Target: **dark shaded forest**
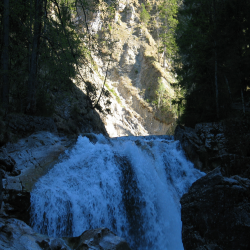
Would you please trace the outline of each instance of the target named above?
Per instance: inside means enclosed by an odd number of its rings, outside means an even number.
[[[196,0],[185,0],[181,6],[178,15],[178,24],[176,32],[176,40],[178,48],[178,52],[175,56],[175,71],[178,76],[178,84],[185,92],[184,98],[180,98],[176,101],[180,107],[185,109],[184,113],[180,119],[180,123],[193,127],[197,122],[211,122],[216,121],[230,117],[234,114],[234,110],[240,111],[241,115],[245,116],[248,110],[247,106],[249,101],[250,70],[250,2],[246,0],[239,1],[235,0],[204,0],[200,1]]]
[[[90,52],[99,53],[99,47],[100,41],[89,31],[87,21],[88,16],[98,9],[99,0],[93,0],[89,1],[83,0],[31,0],[27,1],[21,0],[16,1],[10,0],[3,0],[0,5],[0,24],[1,72],[1,106],[4,113],[7,114],[11,112],[48,116],[52,114],[54,104],[50,95],[54,88],[58,88],[68,90],[73,82],[83,82],[86,86],[86,92],[89,94],[90,104],[93,109],[103,110],[99,104],[100,95],[97,92],[96,86],[84,80],[81,71],[81,67],[87,67],[92,60]],[[78,26],[78,20],[82,20],[82,26]],[[102,91],[102,95],[108,95],[107,91]]]

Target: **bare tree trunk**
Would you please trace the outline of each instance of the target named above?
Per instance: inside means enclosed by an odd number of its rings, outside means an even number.
[[[241,91],[242,105],[243,113],[245,116],[245,109],[244,96],[242,88],[241,87]]]
[[[227,86],[230,99],[231,104],[232,102],[232,96],[231,91],[227,77],[224,75],[225,81]]]
[[[166,45],[164,42],[164,53],[163,64],[163,68],[166,68],[167,67],[166,58],[167,55],[166,50]],[[166,29],[165,32],[165,36],[168,32],[168,28],[167,17],[165,17],[165,25]]]
[[[156,24],[157,38],[157,53],[158,61],[160,64],[160,60],[159,45],[159,14],[158,7],[156,4],[157,11],[156,20]]]
[[[1,57],[2,69],[2,104],[6,114],[8,112],[9,100],[9,71],[8,73],[9,67],[9,0],[4,0],[4,9],[3,28],[3,49]]]
[[[166,64],[167,66],[166,61],[166,45],[164,45],[164,49],[163,60],[163,68],[166,68]]]
[[[111,53],[109,60],[107,67],[107,68],[104,81],[103,84],[103,86],[100,93],[99,97],[97,101],[94,105],[93,108],[96,108],[100,101],[102,94],[104,90],[105,85],[107,78],[109,67],[111,61],[111,57],[112,55]]]
[[[212,11],[213,19],[213,23],[215,32],[214,43],[214,48],[215,66],[215,88],[216,100],[215,98],[216,104],[216,112],[217,118],[218,120],[220,115],[219,112],[219,102],[218,85],[218,64],[217,47],[217,34],[216,36],[217,28],[217,20],[216,11],[215,0],[213,0],[212,5],[213,13]]]
[[[3,187],[2,182],[2,174],[0,170],[0,215],[2,212],[2,206],[3,196],[2,191]]]
[[[219,118],[219,108],[218,93],[218,78],[217,73],[218,69],[217,62],[217,51],[215,46],[215,85],[216,101],[216,112],[218,120]],[[216,42],[215,45],[216,47]]]
[[[28,84],[28,92],[27,97],[28,95],[28,101],[26,109],[27,114],[28,113],[35,113],[36,109],[36,92],[37,72],[37,66],[38,54],[40,41],[42,22],[42,14],[43,14],[42,10],[43,4],[43,0],[35,0],[35,14],[34,33],[32,47],[31,62],[29,75]]]

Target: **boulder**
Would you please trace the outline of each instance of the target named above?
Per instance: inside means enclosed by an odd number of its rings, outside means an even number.
[[[205,176],[193,183],[188,193],[183,195],[181,199],[181,217],[183,225],[182,230],[182,237],[184,248],[186,250],[225,250],[245,250],[250,249],[250,180],[236,175],[229,178],[222,175],[220,168],[216,168]]]
[[[10,218],[16,218],[21,220],[28,224],[30,221],[30,194],[29,192],[16,189],[5,189],[3,193],[3,208],[2,208],[4,215],[9,217]]]
[[[98,250],[131,250],[125,240],[117,236],[110,231],[106,228],[101,228],[94,230],[88,230],[84,232],[81,236],[77,237],[72,237],[63,239],[50,237],[36,233],[33,229],[23,222],[17,219],[8,219],[0,218],[0,249],[19,250],[71,250],[75,249],[80,250],[89,250],[93,249]]]
[[[22,221],[15,219],[6,219],[0,218],[0,230],[1,234],[0,239],[0,249],[19,250],[71,250],[62,239],[51,238],[47,236],[41,235],[35,232],[26,224]]]
[[[81,236],[77,237],[65,238],[65,240],[72,249],[83,250],[93,249],[98,250],[130,250],[130,248],[127,242],[122,238],[117,236],[108,229],[106,228],[97,228],[99,229],[89,230],[85,231]]]

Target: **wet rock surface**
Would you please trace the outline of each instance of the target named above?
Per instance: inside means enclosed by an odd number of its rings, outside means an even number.
[[[221,123],[206,123],[196,124],[195,129],[187,127],[181,126],[177,126],[175,132],[174,139],[180,141],[183,148],[188,158],[194,163],[195,167],[205,172],[208,172],[220,166],[224,175],[229,177],[233,175],[241,175],[239,176],[250,178],[250,158],[246,154],[244,155],[234,152],[227,141],[230,140],[230,136],[228,134],[228,129],[226,125],[220,122]],[[237,148],[237,143],[232,146]]]
[[[14,159],[10,156],[8,154],[7,150],[4,148],[0,148],[0,169],[4,171],[11,172],[12,172],[16,163]]]
[[[29,209],[30,211],[30,194],[29,192],[15,189],[5,189],[3,192],[3,203],[2,207],[4,215],[8,217],[9,218],[16,218],[23,221],[28,224],[29,224],[30,220]]]
[[[1,231],[0,240],[0,249],[19,250],[40,250],[44,249],[49,250],[71,250],[65,243],[62,239],[51,238],[47,236],[41,235],[35,232],[26,224],[22,221],[15,219],[6,219],[0,218],[0,233]]]
[[[204,171],[204,167],[205,163],[202,160],[202,153],[204,153],[204,158],[206,158],[206,150],[201,140],[198,136],[195,130],[191,128],[178,125],[175,130],[175,132],[174,136],[175,140],[179,140],[181,143],[182,147],[185,152],[187,157],[194,163],[195,167],[199,169]]]
[[[0,249],[19,250],[72,250],[70,249],[87,250],[93,249],[100,250],[131,250],[125,240],[117,236],[111,232],[106,228],[102,228],[94,230],[88,230],[84,232],[81,236],[77,237],[64,238],[64,239],[50,237],[36,233],[26,224],[22,221],[15,219],[6,219],[0,218]]]
[[[15,144],[9,143],[2,147],[0,153],[0,166],[2,173],[2,185],[3,189],[1,195],[3,202],[2,206],[3,214],[11,218],[16,218],[29,223],[30,192],[32,190],[33,186],[38,179],[49,171],[50,168],[55,164],[59,157],[74,141],[74,139],[65,137],[46,131],[42,131],[33,134],[25,138],[21,139]]]
[[[185,250],[216,250],[231,250],[245,250],[250,249],[250,241],[249,237],[250,233],[250,180],[236,175],[229,178],[223,176],[219,168],[217,168],[195,182],[190,188],[188,193],[183,195],[181,199],[181,216],[183,225],[182,234],[183,243]]]
[[[71,248],[72,249],[86,250],[90,249],[103,250],[101,249],[112,250],[130,250],[130,248],[126,241],[122,238],[117,236],[108,229],[106,228],[98,228],[100,229],[89,230],[85,231],[82,235],[78,237],[64,238],[65,240]]]
[[[81,236],[68,238],[66,240],[69,244],[68,246],[63,239],[53,238],[36,233],[28,226],[30,218],[29,216],[30,202],[30,192],[33,186],[38,179],[49,171],[58,160],[59,156],[69,147],[74,143],[75,139],[56,135],[58,134],[42,131],[33,134],[30,136],[20,140],[14,144],[9,143],[5,147],[1,149],[0,155],[2,160],[2,165],[1,172],[4,176],[0,180],[0,204],[2,203],[2,210],[0,213],[0,249],[20,250],[29,249],[63,250],[74,249],[90,249],[125,250],[130,249],[128,245],[125,241],[108,230],[103,228],[84,232]]]

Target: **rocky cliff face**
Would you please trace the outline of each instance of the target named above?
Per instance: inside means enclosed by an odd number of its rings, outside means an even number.
[[[236,141],[231,149],[232,139],[230,133],[234,132],[240,134],[237,130],[233,131],[229,130],[231,126],[224,122],[219,123],[207,123],[197,124],[194,129],[186,127],[177,126],[175,133],[175,139],[180,140],[182,146],[185,151],[188,158],[194,163],[197,168],[208,173],[208,174],[197,181],[190,188],[188,193],[181,198],[181,214],[183,226],[182,233],[183,243],[185,250],[206,249],[222,249],[249,249],[250,245],[249,237],[250,229],[250,214],[249,205],[250,183],[249,174],[250,170],[249,165],[249,158],[247,154],[240,154],[238,148],[241,147],[242,141]],[[233,126],[235,130],[238,126]],[[245,133],[246,138],[249,135]]]
[[[91,35],[101,38],[98,45],[98,49],[101,53],[93,51],[91,55],[91,59],[87,60],[80,70],[85,83],[80,80],[68,85],[67,89],[55,87],[48,93],[48,97],[54,105],[51,109],[46,111],[52,119],[19,115],[10,115],[6,116],[0,111],[0,146],[9,141],[13,141],[17,138],[27,136],[34,132],[42,130],[56,131],[66,134],[78,134],[84,132],[102,133],[111,137],[131,135],[167,134],[173,134],[176,117],[176,109],[170,102],[175,96],[175,91],[172,85],[175,81],[174,77],[168,70],[162,67],[162,62],[158,62],[157,53],[157,45],[154,36],[140,20],[141,1],[135,0],[120,0],[115,11],[115,17],[111,23],[109,30],[103,28],[107,17],[103,11],[88,12],[87,22]],[[111,99],[110,114],[104,115],[91,108],[90,101],[86,89],[86,81],[96,85],[98,98],[107,72],[107,79],[104,89],[111,93]],[[79,30],[86,31],[84,14],[79,11],[79,15],[74,23],[79,26]],[[110,48],[100,41],[103,39],[113,44]],[[105,99],[101,98],[100,103],[102,107],[106,106]],[[104,55],[112,51],[111,57]],[[152,1],[152,5],[156,5],[158,1]]]
[[[108,75],[105,88],[109,90],[112,94],[111,115],[101,116],[108,134],[112,136],[160,134],[172,133],[175,122],[175,112],[171,105],[171,99],[176,95],[171,84],[174,80],[173,76],[165,69],[161,65],[157,60],[157,47],[154,39],[144,24],[140,22],[140,18],[141,4],[136,0],[129,0],[131,1],[120,0],[115,13],[115,18],[111,26],[109,31],[102,32],[103,24],[105,17],[98,13],[93,13],[88,15],[89,28],[91,32],[99,37],[109,37],[110,41],[115,42],[112,48],[111,63],[108,67],[108,59],[104,59],[98,55],[92,54],[94,61],[92,68],[84,68],[82,72],[86,80],[93,83],[101,89],[107,69]],[[168,102],[164,107],[161,104],[161,97],[159,93],[160,84],[163,86]],[[84,91],[84,87],[80,83],[78,87]],[[100,103],[104,106],[104,101]]]
[[[182,146],[185,151],[188,158],[194,163],[195,167],[205,172],[208,172],[220,166],[224,175],[229,177],[233,175],[239,175],[243,177],[250,178],[249,153],[244,153],[239,151],[238,148],[242,148],[242,141],[236,140],[234,144],[232,141],[232,133],[238,134],[240,136],[238,132],[239,127],[234,127],[235,130],[230,129],[227,122],[217,122],[213,123],[206,123],[196,124],[195,129],[187,127],[181,126],[177,126],[174,137],[176,140],[180,140]],[[245,133],[245,137],[248,138],[248,133]],[[246,149],[249,148],[246,144]],[[243,137],[243,134],[240,135]]]

